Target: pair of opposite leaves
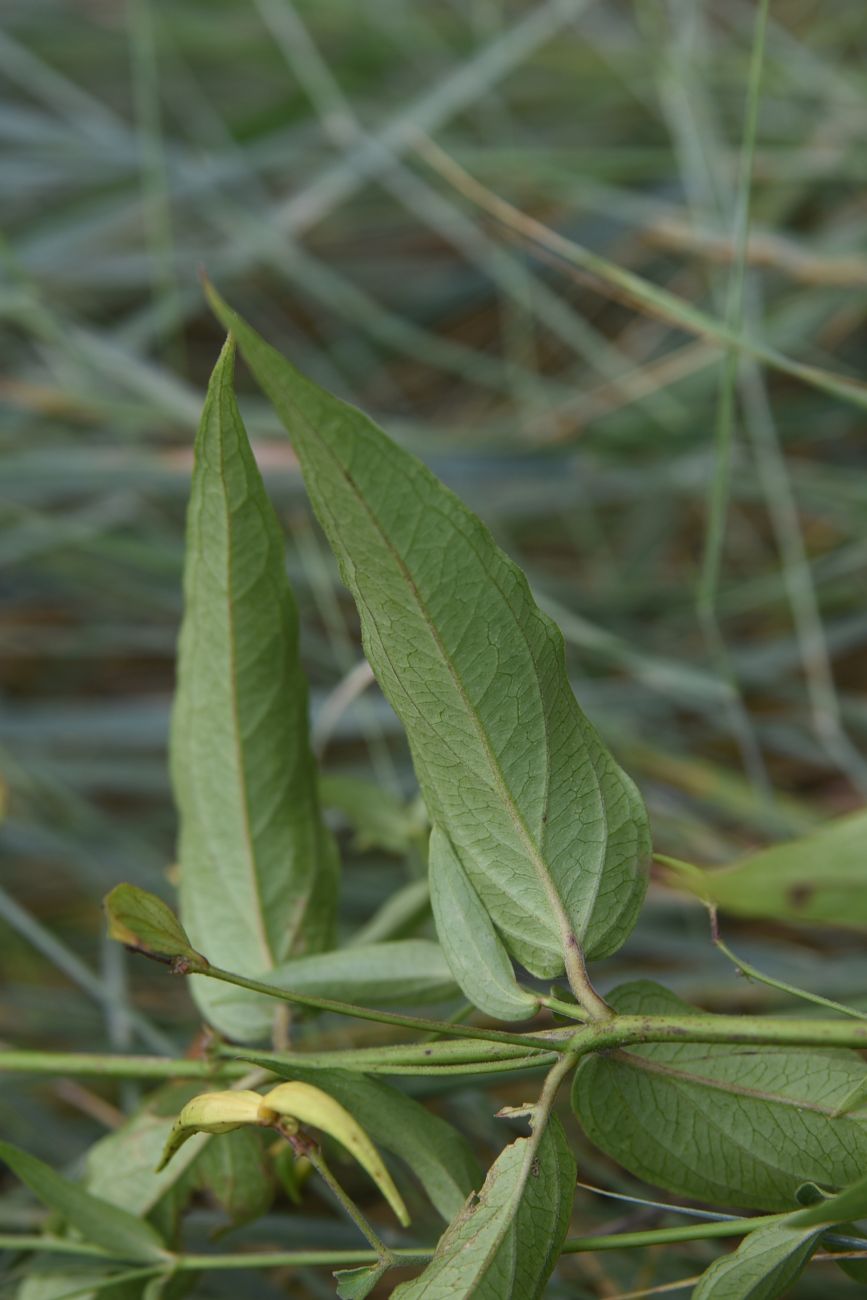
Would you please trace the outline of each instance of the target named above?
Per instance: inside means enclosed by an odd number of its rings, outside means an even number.
[[[482,523],[415,458],[394,444],[364,415],[310,383],[212,293],[213,308],[234,337],[293,440],[311,502],[359,608],[366,657],[405,728],[433,827],[430,844],[431,899],[440,943],[455,979],[471,1002],[498,1020],[526,1019],[538,1004],[514,979],[513,958],[540,979],[561,975],[568,952],[601,958],[627,938],[643,899],[650,848],[646,813],[634,785],[615,763],[575,700],[567,677],[562,634],[534,603],[524,575],[499,549]],[[297,621],[273,527],[262,528],[263,510],[273,520],[235,402],[232,384],[233,348],[230,340],[215,369],[199,432],[188,531],[186,606],[173,737],[173,773],[181,820],[182,913],[193,943],[219,965],[287,982],[299,943],[327,948],[334,865],[310,787],[312,762],[297,704],[268,753],[261,729],[274,718],[281,686],[307,701],[297,662]],[[251,677],[235,684],[255,718],[241,737],[242,772],[222,771],[236,751],[216,734],[211,688],[224,691],[225,656],[211,660],[231,631],[246,638],[233,670]],[[227,560],[243,566],[243,583],[257,585],[256,629],[224,628],[203,574]],[[239,992],[205,986],[196,990],[202,1008],[224,1033],[248,1039],[264,1032],[262,1005]],[[255,829],[235,855],[226,823],[233,778],[250,802],[244,827]],[[236,553],[225,519],[247,508],[259,518]],[[289,653],[292,664],[264,701],[261,685]],[[281,815],[300,772],[302,788],[289,821]],[[291,722],[293,765],[271,760],[286,753]],[[213,518],[218,535],[205,537],[202,523]]]

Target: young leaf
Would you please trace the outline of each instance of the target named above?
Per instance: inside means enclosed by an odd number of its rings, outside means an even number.
[[[441,1239],[430,1263],[420,1276],[395,1288],[392,1300],[439,1300],[446,1296],[473,1296],[475,1300],[533,1300],[541,1295],[558,1257],[571,1214],[576,1174],[575,1163],[558,1120],[550,1119],[534,1156],[528,1146],[530,1139],[520,1138],[507,1147],[491,1168],[478,1196],[469,1199]]]
[[[42,1161],[7,1142],[0,1141],[0,1157],[20,1180],[46,1205],[57,1212],[88,1241],[100,1246],[118,1258],[144,1262],[165,1261],[167,1254],[163,1242],[152,1226],[106,1201],[94,1196],[82,1187],[63,1177]]]
[[[867,1105],[837,1118],[835,1110],[867,1072],[867,1066],[854,1051],[670,1043],[635,1047],[588,1058],[578,1068],[573,1087],[573,1105],[590,1139],[635,1175],[676,1193],[721,1204],[778,1210],[792,1207],[798,1186],[808,1179],[832,1188],[852,1182],[867,1164]],[[648,981],[623,986],[609,998],[618,1013],[681,1016],[695,1010],[668,991]]]
[[[247,360],[292,437],[313,506],[337,556],[343,578],[359,605],[366,655],[384,691],[407,730],[417,772],[432,820],[446,835],[511,956],[541,978],[559,975],[580,944],[587,957],[600,957],[617,949],[633,927],[644,892],[649,843],[646,813],[633,784],[618,767],[579,708],[567,680],[562,635],[534,603],[524,576],[496,545],[486,528],[415,458],[391,442],[368,418],[307,381],[213,293],[213,308],[236,337]]]
[[[357,1073],[330,1069],[307,1069],[294,1063],[285,1067],[286,1076],[312,1082],[347,1108],[377,1144],[401,1158],[418,1178],[434,1206],[446,1221],[454,1217],[479,1179],[478,1165],[467,1142],[453,1127],[397,1088]],[[278,1066],[270,1065],[272,1069],[282,1072]]]
[[[339,1300],[366,1300],[386,1270],[388,1265],[376,1264],[335,1271],[333,1275],[337,1284],[336,1294]]]
[[[207,960],[193,948],[187,935],[171,908],[157,896],[130,884],[120,884],[111,890],[103,901],[107,917],[109,937],[133,949],[146,955],[169,961],[188,960],[207,967]]]
[[[774,1300],[785,1293],[800,1275],[817,1245],[822,1229],[799,1229],[784,1221],[771,1224],[747,1235],[736,1251],[718,1258],[702,1276],[692,1295],[694,1300]]]
[[[322,950],[332,941],[337,864],[333,844],[320,819],[315,770],[307,735],[307,688],[298,659],[296,607],[286,579],[283,540],[247,439],[233,393],[233,346],[225,346],[211,380],[197,438],[187,526],[184,620],[179,644],[178,681],[172,727],[171,768],[180,821],[181,914],[192,940],[214,963],[248,976],[263,974],[297,954]],[[273,1018],[273,1004],[255,994],[196,979],[193,991],[204,1014],[229,1036],[248,1042],[266,1035]]]
[[[867,890],[865,886],[865,843],[867,839],[867,808],[837,819],[799,839],[752,854],[729,867],[710,870],[679,870],[674,862],[667,862],[672,883],[690,890],[734,915],[863,929],[867,928]]]

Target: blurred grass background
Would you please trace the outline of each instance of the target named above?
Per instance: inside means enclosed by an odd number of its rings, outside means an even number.
[[[724,549],[715,611],[724,652],[696,612],[712,485],[721,351],[715,341],[681,330],[484,213],[417,144],[427,136],[474,179],[552,229],[724,321],[755,5],[749,1],[371,0],[5,0],[0,24],[2,435],[2,770],[6,806],[0,910],[0,1040],[22,1046],[97,1050],[135,1046],[125,957],[101,938],[100,896],[121,878],[165,892],[175,830],[164,754],[181,596],[182,532],[195,422],[221,334],[202,303],[199,269],[310,376],[363,407],[427,461],[489,524],[563,628],[577,695],[647,796],[659,849],[701,863],[721,862],[862,803],[867,785],[864,407],[775,370],[741,367]],[[745,285],[745,331],[796,361],[857,379],[863,372],[867,278],[865,171],[867,21],[859,1],[774,0],[768,30],[751,201],[752,228]],[[352,698],[360,656],[354,612],[308,511],[289,443],[243,374],[244,409],[287,542],[326,773],[369,778],[408,801],[415,793],[406,749],[392,716],[373,688]],[[649,972],[708,1005],[765,1007],[776,995],[734,979],[709,944],[702,910],[655,887],[638,931],[600,983]],[[103,1098],[69,1081],[35,1086],[1,1080],[0,1127],[56,1164],[75,1159],[107,1123]],[[769,925],[737,927],[738,950],[772,972],[838,998],[863,992],[867,963],[859,941]],[[362,850],[344,809],[343,927],[357,930],[421,864],[376,845]],[[676,1277],[643,1261],[576,1258],[564,1265],[565,1294],[607,1295]],[[182,988],[136,966],[134,1003],[181,1049],[196,1023]],[[454,1095],[482,1142],[498,1140],[484,1104]]]

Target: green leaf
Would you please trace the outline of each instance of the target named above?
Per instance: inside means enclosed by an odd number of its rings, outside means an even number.
[[[759,1229],[746,1236],[736,1251],[717,1259],[703,1275],[693,1293],[693,1300],[772,1300],[784,1294],[800,1275],[816,1247],[822,1229],[797,1229],[785,1221]]]
[[[288,991],[346,1000],[365,1005],[394,1005],[444,1001],[457,993],[453,976],[438,945],[428,940],[406,939],[367,945],[358,945],[324,954],[297,959],[258,977]]]
[[[181,915],[193,941],[216,964],[248,976],[262,976],[295,954],[320,951],[332,942],[337,870],[334,846],[320,819],[315,768],[308,744],[307,687],[298,659],[297,610],[286,578],[283,540],[246,436],[233,392],[233,347],[227,343],[212,377],[197,438],[187,526],[184,618],[179,647],[178,677],[171,743],[171,769],[180,820]],[[198,979],[192,989],[203,1012],[225,1035],[252,1042],[269,1032],[274,1005],[256,994]]]
[[[262,1135],[251,1130],[238,1129],[220,1136],[218,1141],[209,1142],[195,1163],[194,1174],[198,1187],[207,1192],[215,1199],[231,1220],[231,1226],[237,1227],[254,1220],[267,1213],[273,1201],[275,1187],[272,1171],[263,1146]]]
[[[815,1249],[824,1230],[830,1225],[867,1214],[867,1178],[863,1178],[836,1196],[822,1198],[805,1210],[797,1211],[778,1222],[759,1229],[745,1237],[737,1251],[715,1261],[703,1276],[693,1294],[693,1300],[772,1300],[784,1294],[800,1274]]]
[[[338,1285],[336,1293],[340,1300],[365,1300],[374,1288],[389,1265],[375,1264],[337,1271],[332,1274]]]
[[[518,986],[507,951],[478,894],[468,879],[460,860],[445,833],[436,826],[431,834],[429,860],[430,898],[438,935],[445,957],[461,988],[473,1004],[493,1018],[505,1021],[527,1019],[538,1011],[538,1000]]]
[[[347,775],[328,775],[320,777],[319,788],[323,807],[336,810],[344,817],[354,831],[354,847],[362,852],[377,848],[399,856],[405,856],[427,831],[427,813],[419,800],[408,804],[395,795],[370,781]]]
[[[578,941],[589,958],[616,951],[632,929],[643,897],[649,848],[646,814],[633,784],[618,767],[579,708],[567,681],[562,634],[534,603],[524,576],[496,545],[486,527],[414,457],[391,442],[367,417],[307,381],[213,293],[214,310],[235,335],[254,373],[292,437],[313,506],[337,556],[343,579],[359,605],[366,656],[407,731],[417,772],[433,824],[443,830],[511,956],[541,978],[559,975]]]
[[[558,1120],[551,1118],[534,1155],[528,1138],[520,1138],[505,1149],[491,1168],[478,1196],[469,1199],[441,1238],[431,1262],[419,1277],[398,1286],[392,1294],[395,1300],[437,1300],[472,1296],[476,1300],[533,1300],[541,1295],[557,1260],[571,1214],[576,1174],[575,1163]]]
[[[590,1139],[632,1173],[667,1190],[715,1203],[783,1211],[794,1205],[798,1187],[807,1179],[835,1188],[853,1182],[867,1164],[867,1106],[837,1118],[834,1111],[867,1072],[867,1066],[855,1051],[669,1043],[636,1047],[588,1058],[578,1068],[573,1087],[573,1105]],[[667,990],[647,981],[622,986],[608,999],[619,1013],[646,1015],[683,1015],[696,1011]]]
[[[118,1258],[146,1262],[166,1260],[166,1253],[162,1240],[150,1225],[108,1202],[93,1195],[80,1186],[60,1175],[39,1159],[6,1142],[0,1141],[0,1157],[20,1180],[46,1205],[57,1212],[88,1241],[100,1246]]]
[[[159,1173],[155,1171],[178,1111],[192,1097],[201,1091],[200,1083],[183,1083],[161,1088],[151,1096],[141,1110],[117,1129],[94,1144],[87,1154],[87,1188],[92,1194],[134,1214],[143,1216],[149,1214],[159,1202],[171,1192],[188,1169],[197,1159],[210,1139],[204,1134],[192,1140],[169,1166]]]
[[[686,888],[734,915],[863,929],[867,928],[867,852],[867,808],[837,819],[803,837],[748,856],[729,867],[711,870],[683,869],[684,865],[663,858],[670,870],[672,882]]]
[[[451,1125],[393,1086],[357,1073],[330,1069],[307,1069],[294,1063],[283,1067],[270,1063],[268,1067],[287,1079],[298,1079],[311,1083],[328,1093],[349,1110],[375,1143],[399,1157],[408,1165],[443,1218],[449,1220],[456,1214],[479,1179],[479,1169],[468,1143]]]
[[[104,900],[109,937],[146,955],[169,961],[190,961],[207,966],[207,960],[193,948],[187,935],[171,908],[157,896],[130,884],[120,884],[110,891]]]
[[[89,1300],[97,1295],[102,1300],[141,1300],[143,1287],[142,1280],[123,1282],[123,1277],[129,1271],[126,1265],[113,1264],[105,1267],[91,1260],[79,1262],[69,1258],[63,1259],[44,1253],[28,1260],[27,1273],[15,1294],[17,1300],[63,1300],[74,1296],[76,1300]]]

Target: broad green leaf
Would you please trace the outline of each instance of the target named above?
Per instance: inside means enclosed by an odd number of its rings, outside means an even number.
[[[109,937],[144,954],[171,961],[190,960],[207,966],[207,960],[193,948],[187,935],[171,908],[157,896],[133,885],[122,883],[111,890],[104,900]]]
[[[439,1300],[472,1296],[476,1300],[533,1300],[541,1295],[559,1254],[571,1214],[576,1174],[575,1164],[559,1122],[554,1117],[549,1122],[534,1156],[527,1138],[518,1139],[505,1149],[490,1170],[478,1196],[469,1199],[444,1234],[429,1265],[419,1277],[395,1288],[393,1300]]]
[[[479,1179],[479,1169],[468,1143],[453,1127],[398,1089],[378,1080],[341,1070],[305,1068],[296,1064],[279,1067],[272,1064],[268,1067],[287,1077],[309,1081],[334,1097],[351,1112],[375,1142],[404,1161],[421,1183],[434,1206],[446,1221],[454,1217]]]
[[[297,610],[286,578],[283,540],[241,422],[233,390],[233,346],[227,343],[212,376],[197,438],[187,524],[184,619],[179,646],[177,691],[172,725],[171,768],[180,822],[181,916],[193,942],[214,964],[248,976],[262,976],[294,955],[322,950],[332,942],[336,883],[336,850],[320,819],[315,768],[308,744],[307,687],[298,659]],[[274,1005],[256,994],[198,979],[192,989],[203,1012],[224,1034],[248,1042],[265,1036],[273,1021]]]
[[[214,1198],[229,1217],[232,1226],[237,1227],[257,1219],[268,1212],[274,1197],[274,1182],[273,1173],[264,1148],[261,1133],[240,1129],[223,1135],[217,1140],[209,1141],[194,1165],[193,1169],[196,1185]]]
[[[46,1205],[57,1212],[88,1241],[100,1246],[118,1258],[146,1262],[166,1260],[166,1252],[160,1237],[150,1225],[108,1202],[95,1196],[59,1174],[42,1161],[7,1142],[0,1142],[0,1157],[20,1180]]]
[[[822,1228],[796,1228],[786,1220],[757,1230],[746,1236],[736,1251],[717,1259],[703,1275],[693,1292],[693,1300],[774,1300],[785,1293],[800,1275],[817,1245]]]
[[[724,911],[743,916],[867,929],[867,808],[835,820],[803,837],[753,854],[726,868],[678,870],[677,864],[663,858],[672,871],[671,879],[710,902],[714,902]]]
[[[508,954],[478,894],[470,882],[447,836],[438,826],[431,833],[429,860],[430,898],[438,935],[446,959],[464,993],[475,1006],[494,1018],[506,1021],[531,1018],[539,1008],[538,1000],[518,986]]]
[[[795,1212],[778,1222],[759,1229],[745,1237],[738,1250],[715,1261],[703,1276],[693,1294],[694,1300],[773,1300],[783,1295],[800,1274],[817,1245],[823,1231],[830,1225],[867,1214],[867,1178],[863,1178],[836,1196],[822,1198],[807,1209]]]
[[[867,1072],[867,1066],[856,1052],[842,1050],[669,1043],[636,1047],[587,1058],[577,1069],[572,1102],[590,1139],[635,1175],[679,1194],[718,1203],[780,1211],[793,1207],[798,1186],[808,1179],[832,1188],[849,1184],[867,1168],[867,1105],[837,1118],[834,1111]],[[623,1014],[682,1015],[695,1011],[670,992],[648,981],[622,986],[608,1000]]]
[[[213,294],[214,309],[235,336],[254,373],[292,437],[313,506],[337,556],[343,578],[359,605],[365,654],[407,731],[417,772],[432,820],[446,835],[511,956],[540,978],[559,975],[577,938],[587,957],[601,957],[617,949],[632,929],[643,897],[650,846],[645,812],[635,786],[618,767],[579,708],[566,676],[562,634],[534,603],[524,576],[496,545],[486,527],[414,457],[391,442],[366,416],[310,383]]]

